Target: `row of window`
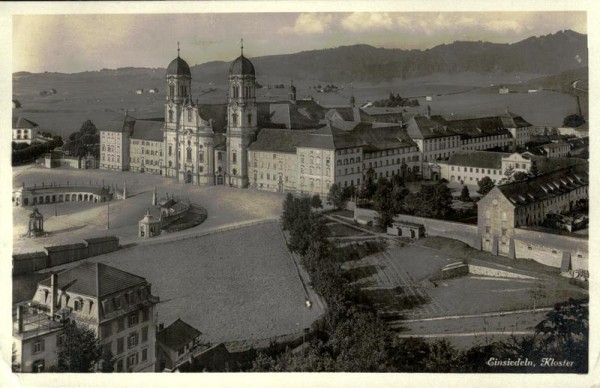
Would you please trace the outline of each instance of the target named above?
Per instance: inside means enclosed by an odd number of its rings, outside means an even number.
[[[140,153],[138,154],[154,156],[158,156],[162,157],[163,155],[163,154],[162,150],[158,151],[150,150],[142,148]],[[132,154],[136,154],[138,153],[136,149],[132,149]]]
[[[416,152],[416,149],[413,149],[413,147],[404,147],[400,148],[392,149],[388,150],[365,153],[363,158],[367,159],[378,158],[387,156],[404,154],[407,153]]]
[[[162,142],[156,142],[140,140],[132,140],[132,144],[136,145],[140,145],[156,147],[162,147]]]
[[[136,331],[130,333],[125,337],[120,337],[116,339],[116,352],[113,352],[112,347],[113,341],[108,341],[103,345],[103,349],[105,353],[110,353],[118,356],[125,351],[125,346],[127,346],[127,350],[132,349],[140,344],[148,343],[149,333],[149,328],[150,327],[146,326],[141,329],[141,342],[140,339],[140,332]]]
[[[125,359],[127,371],[130,371],[136,364],[140,363],[139,358],[139,352],[134,352],[126,357]],[[124,359],[119,359],[116,363],[116,372],[124,372]],[[141,362],[145,362],[148,358],[148,349],[141,349]]]
[[[139,312],[137,311],[133,313],[116,319],[117,325],[117,332],[125,331],[126,324],[129,329],[139,324]],[[115,321],[111,321],[101,325],[101,332],[102,338],[107,338],[111,336],[113,332],[113,322]],[[147,322],[149,319],[149,308],[142,309],[142,322]]]

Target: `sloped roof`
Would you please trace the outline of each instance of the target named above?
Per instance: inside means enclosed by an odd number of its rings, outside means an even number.
[[[506,135],[510,136],[510,132],[506,128],[500,117],[487,117],[467,119],[450,120],[446,120],[440,116],[432,116],[432,120],[446,126],[455,133],[461,136],[461,139],[501,135]]]
[[[491,169],[502,169],[502,158],[510,156],[510,153],[491,152],[483,151],[465,151],[456,153],[450,156],[447,163],[449,165],[453,165],[471,167],[475,167]]]
[[[57,281],[58,281],[57,288],[62,289],[67,288],[68,291],[98,298],[115,293],[128,288],[146,283],[145,279],[141,277],[101,263],[86,262],[58,274]],[[50,286],[50,277],[38,283],[45,286]]]
[[[20,116],[18,117],[13,116],[12,119],[12,128],[15,129],[31,129],[39,126],[38,125],[38,124],[34,122],[24,118]]]
[[[500,118],[505,128],[510,128],[529,127],[533,125],[525,120],[520,116],[508,111],[501,115]]]
[[[136,120],[134,126],[134,131],[130,138],[135,139],[163,142],[163,125],[164,127],[163,119],[157,119],[155,120]]]
[[[501,193],[515,206],[524,206],[558,196],[570,191],[578,187],[589,185],[589,171],[587,165],[579,165],[573,167],[559,170],[524,180],[497,186]]]
[[[256,141],[251,144],[247,149],[254,151],[269,151],[294,153],[297,147],[306,142],[311,131],[301,130],[279,129],[263,128],[259,133]]]
[[[414,116],[408,123],[407,131],[411,138],[416,139],[424,139],[445,137],[452,136],[456,136],[456,134],[445,125],[443,125],[426,117],[420,116]]]
[[[177,320],[164,329],[156,333],[156,340],[165,346],[173,350],[178,350],[201,335],[202,333],[198,330],[180,319]]]

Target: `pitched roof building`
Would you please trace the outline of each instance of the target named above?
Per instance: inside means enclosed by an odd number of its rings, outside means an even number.
[[[155,371],[155,330],[157,297],[151,294],[151,286],[144,278],[101,263],[85,262],[39,282],[32,300],[28,305],[36,306],[47,315],[46,320],[63,320],[67,317],[79,324],[83,324],[93,329],[96,333],[105,353],[112,353],[115,360],[114,370],[118,372],[135,371]],[[33,354],[24,348],[21,340],[19,357],[24,358],[24,364],[31,365],[37,362],[47,368],[53,365],[53,359],[47,358],[42,361],[34,351],[31,361],[23,357]],[[33,346],[37,349],[44,348],[45,341]],[[12,336],[17,342],[18,337]]]

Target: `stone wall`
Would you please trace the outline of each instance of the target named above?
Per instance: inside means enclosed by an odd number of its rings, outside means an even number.
[[[494,254],[517,259],[529,259],[534,260],[542,264],[557,268],[563,267],[563,258],[567,257],[569,269],[561,272],[573,275],[578,270],[589,270],[588,261],[589,263],[588,241],[587,237],[576,237],[556,234],[552,234],[534,230],[515,228],[511,230],[513,236],[502,238],[502,236],[485,235],[485,230],[479,232],[484,234],[480,237],[478,233],[477,226],[447,221],[404,215],[398,215],[395,220],[421,224],[425,226],[426,236],[438,236],[461,241],[476,249],[490,252]],[[375,222],[376,212],[370,209],[354,208],[354,220],[363,225],[369,222]]]
[[[461,241],[472,247],[477,247],[477,241],[479,240],[477,236],[477,226],[473,225],[434,219],[405,215],[401,214],[396,216],[393,220],[421,224],[425,226],[425,232],[426,236],[437,236],[449,238]],[[377,214],[375,210],[360,208],[356,207],[354,211],[354,219],[359,223],[364,225],[371,221],[375,224],[375,218]]]

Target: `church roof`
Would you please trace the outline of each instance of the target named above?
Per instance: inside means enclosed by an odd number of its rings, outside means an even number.
[[[230,75],[250,75],[255,76],[255,70],[253,65],[251,61],[242,55],[232,62],[230,69]]]
[[[141,277],[101,263],[86,262],[58,274],[57,285],[59,289],[67,289],[71,292],[94,297],[102,297],[135,286],[146,283],[145,279]],[[38,283],[45,286],[50,286],[50,277]]]
[[[167,75],[184,76],[191,77],[191,73],[190,68],[186,61],[178,56],[168,65],[167,70]]]

